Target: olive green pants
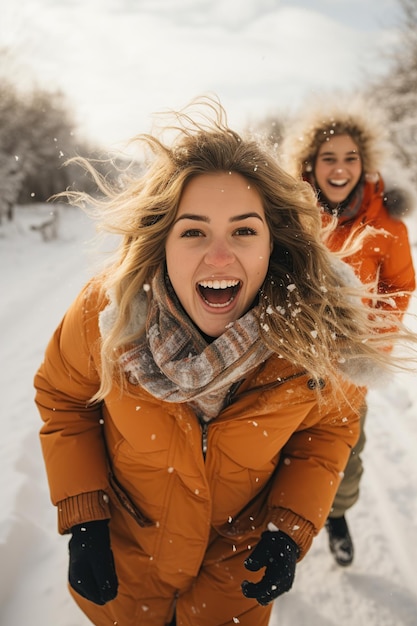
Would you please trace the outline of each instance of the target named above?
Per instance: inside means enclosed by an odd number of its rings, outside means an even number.
[[[348,509],[354,505],[358,499],[359,495],[359,488],[360,482],[363,472],[363,466],[361,458],[361,454],[365,446],[366,438],[364,428],[367,412],[366,402],[361,410],[360,423],[360,433],[358,441],[352,450],[344,472],[344,476],[337,491],[329,517],[334,518],[342,517]]]

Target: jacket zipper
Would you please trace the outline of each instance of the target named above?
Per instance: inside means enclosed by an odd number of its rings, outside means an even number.
[[[202,436],[202,450],[204,459],[205,459],[207,451],[208,437],[208,422],[204,422],[201,424]]]
[[[201,421],[202,441],[202,449],[204,460],[206,457],[207,450],[208,444],[208,430],[209,422]],[[223,409],[229,406],[232,402],[233,398],[243,381],[237,381],[236,383],[232,384],[226,396],[224,404]]]
[[[223,407],[223,409],[228,407],[233,403],[236,393],[243,382],[243,379],[231,385],[231,386],[227,393]],[[202,447],[203,457],[205,460],[208,446],[208,429],[210,422],[206,422],[201,420],[200,422],[202,434]],[[294,379],[305,375],[305,371],[301,371],[280,381],[275,381],[272,385],[266,386],[262,389],[274,388]],[[251,389],[246,393],[251,393],[255,391],[259,390],[259,388],[255,389]],[[324,387],[324,380],[323,385]]]

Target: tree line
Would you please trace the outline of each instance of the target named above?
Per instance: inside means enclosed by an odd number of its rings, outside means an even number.
[[[75,125],[69,108],[64,96],[59,92],[49,92],[38,88],[29,93],[21,93],[11,81],[2,80],[0,88],[0,220],[13,219],[13,212],[15,204],[26,204],[32,202],[44,202],[51,196],[76,182],[82,186],[88,183],[80,179],[81,174],[72,167],[67,168],[63,166],[64,162],[77,153],[89,154],[94,150],[85,142],[78,142],[74,133]]]
[[[390,52],[391,63],[387,74],[378,79],[367,91],[371,99],[386,111],[389,121],[389,131],[396,155],[399,161],[409,173],[413,182],[417,186],[417,0],[399,0],[402,11],[400,27],[401,38],[398,47]]]

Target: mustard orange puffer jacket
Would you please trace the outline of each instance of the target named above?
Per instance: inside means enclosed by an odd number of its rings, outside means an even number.
[[[230,551],[254,546],[270,520],[295,540],[304,556],[313,538],[324,525],[350,452],[358,437],[358,413],[364,399],[364,390],[341,379],[337,389],[325,384],[319,400],[310,377],[274,355],[246,379],[229,405],[207,425],[205,434],[192,409],[184,404],[173,404],[154,398],[142,389],[128,384],[123,393],[116,386],[103,403],[90,405],[89,401],[99,386],[100,356],[99,313],[107,303],[98,296],[98,289],[93,283],[84,289],[70,308],[47,347],[45,358],[35,377],[36,402],[43,420],[41,440],[52,500],[58,511],[59,532],[66,534],[74,524],[96,519],[110,518],[110,532],[121,592],[111,604],[124,603],[128,595],[140,594],[137,586],[149,584],[141,569],[144,563],[153,567],[153,576],[170,589],[181,589],[199,574],[207,550],[219,538],[229,546]],[[154,597],[162,586],[155,585],[148,593]],[[207,438],[207,453],[203,456],[202,437]]]
[[[416,284],[411,250],[406,225],[394,213],[386,196],[383,181],[380,177],[377,182],[365,182],[364,187],[364,194],[360,209],[355,218],[347,219],[341,215],[338,220],[338,226],[327,243],[328,247],[333,251],[339,251],[349,236],[357,230],[361,230],[367,226],[375,228],[378,232],[369,236],[365,239],[361,250],[343,260],[351,265],[360,279],[365,284],[377,280],[379,293],[393,293],[392,300],[399,312],[404,312],[407,308],[410,298],[409,294],[394,293],[403,291],[408,292],[414,291]]]

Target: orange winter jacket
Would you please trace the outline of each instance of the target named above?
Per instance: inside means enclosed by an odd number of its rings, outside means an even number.
[[[128,385],[122,393],[116,386],[103,403],[90,404],[89,400],[99,387],[100,355],[99,311],[107,304],[100,299],[94,283],[85,288],[70,308],[48,345],[45,358],[35,377],[36,402],[44,422],[41,431],[41,440],[52,500],[58,509],[59,532],[67,533],[74,524],[110,517],[111,540],[122,593],[111,605],[125,602],[125,596],[140,594],[139,585],[146,585],[156,578],[160,583],[147,590],[149,597],[158,595],[162,583],[168,589],[180,589],[200,573],[208,547],[212,550],[218,538],[233,550],[254,545],[271,520],[300,546],[302,557],[325,522],[350,452],[358,437],[358,413],[364,399],[364,391],[342,379],[336,389],[326,384],[319,399],[309,376],[274,355],[245,380],[228,406],[203,429],[189,405],[168,403],[153,397],[139,387]],[[207,440],[207,453],[203,455],[202,438]],[[153,575],[139,574],[148,571],[151,563]]]
[[[392,299],[398,311],[405,312],[410,298],[409,292],[401,295],[401,291],[408,292],[414,291],[416,284],[411,251],[406,226],[402,221],[391,216],[383,200],[383,183],[381,179],[377,183],[365,182],[363,200],[358,213],[354,218],[346,219],[341,215],[338,220],[338,225],[327,243],[328,247],[333,251],[339,251],[348,237],[356,231],[368,226],[378,229],[378,233],[372,234],[366,238],[361,250],[343,260],[351,265],[362,282],[366,284],[377,279],[378,287],[378,292],[382,294],[393,293]]]

